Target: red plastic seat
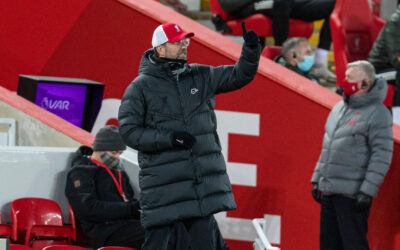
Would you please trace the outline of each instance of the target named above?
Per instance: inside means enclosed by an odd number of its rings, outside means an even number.
[[[69,206],[69,211],[68,226],[70,226],[72,228],[73,232],[73,239],[75,244],[81,246],[85,246],[90,247],[91,243],[90,239],[83,231],[79,223],[75,218],[75,214],[71,206]]]
[[[393,247],[392,249],[400,249],[400,232],[397,232],[394,236]]]
[[[280,56],[282,51],[282,47],[280,46],[268,46],[264,48],[261,55],[270,59],[273,60],[278,56]]]
[[[85,250],[87,249],[82,247],[70,245],[52,245],[50,246],[45,247],[41,250]]]
[[[103,247],[96,249],[99,250],[135,250],[135,249],[127,247],[123,247],[111,246],[105,246],[107,247]]]
[[[33,249],[25,245],[11,244],[9,246],[9,250],[31,250]]]
[[[11,238],[11,232],[12,230],[11,225],[7,224],[3,224],[2,221],[2,216],[0,211],[0,238]]]
[[[347,63],[357,60],[366,59],[371,48],[385,22],[385,21],[373,15],[370,10],[368,0],[337,0],[333,11],[330,18],[331,31],[334,53],[336,72],[339,85],[344,78]]]
[[[68,223],[71,228],[72,228],[73,234],[73,241],[76,242],[77,240],[77,229],[75,215],[71,206],[69,206],[69,212]]]
[[[16,242],[20,242],[33,247],[35,249],[42,249],[44,246],[56,244],[68,244],[72,243],[74,236],[72,227],[63,225],[62,213],[60,208],[56,202],[51,200],[40,198],[23,198],[12,201],[10,208],[11,213],[10,217],[12,224],[12,237]],[[40,243],[35,242],[40,240]]]
[[[380,0],[372,0],[371,2],[373,16],[374,15],[378,17],[380,16],[381,2]]]
[[[345,76],[346,67],[348,63],[358,60],[366,60],[369,52],[380,31],[386,22],[372,13],[367,0],[337,0],[333,11],[330,18],[331,32],[334,51],[334,55],[337,80],[337,85],[340,86]],[[388,93],[384,103],[386,106],[391,107],[392,103],[394,89],[394,85],[388,85]]]
[[[251,16],[244,19],[237,20],[230,17],[228,13],[224,12],[219,3],[218,0],[210,0],[210,5],[212,14],[219,14],[223,20],[227,22],[227,25],[231,28],[232,32],[230,33],[222,33],[225,35],[242,36],[241,22],[244,21],[246,22],[246,28],[254,30],[261,37],[269,37],[273,36],[272,21],[270,18],[262,14],[255,14]],[[289,37],[305,37],[309,38],[313,32],[313,22],[306,22],[298,20],[291,19],[289,26]]]
[[[11,225],[4,224],[0,224],[0,238],[11,238]]]

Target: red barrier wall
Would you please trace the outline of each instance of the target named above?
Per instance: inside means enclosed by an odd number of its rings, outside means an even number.
[[[145,50],[150,48],[152,32],[161,22],[177,22],[182,28],[196,33],[189,48],[189,61],[213,65],[232,64],[239,57],[241,46],[155,2],[147,0],[78,0],[60,1],[40,0],[34,1],[14,0],[0,2],[0,38],[0,80],[6,88],[17,90],[17,74],[33,74],[85,78],[105,83],[105,98],[121,98],[125,88],[137,74],[140,57]],[[228,213],[228,217],[250,219],[269,214],[281,215],[281,249],[318,249],[319,219],[319,205],[312,200],[310,179],[321,148],[324,124],[329,111],[340,98],[330,91],[266,59],[262,59],[258,73],[254,81],[242,90],[218,96],[216,108],[220,110],[260,114],[260,131],[259,136],[233,134],[229,135],[228,161],[257,164],[257,183],[256,187],[235,185],[233,187],[238,209]],[[394,161],[371,211],[369,237],[372,250],[393,249],[395,235],[399,230],[400,220],[399,155],[400,129],[395,127],[396,140]],[[236,250],[251,249],[251,242],[229,240],[230,248]]]

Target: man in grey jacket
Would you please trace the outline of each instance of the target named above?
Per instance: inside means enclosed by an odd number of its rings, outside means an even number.
[[[140,204],[142,209],[141,222],[145,229],[145,242],[142,249],[147,250],[190,249],[206,250],[229,249],[222,238],[213,214],[222,211],[232,210],[236,207],[219,140],[216,130],[217,126],[214,110],[215,104],[215,95],[237,90],[251,82],[257,72],[261,49],[257,34],[253,31],[246,31],[243,23],[243,31],[244,43],[241,56],[236,64],[216,67],[186,63],[189,40],[194,34],[184,32],[177,24],[169,23],[158,26],[153,33],[152,48],[145,52],[140,63],[139,75],[126,89],[119,111],[119,131],[127,145],[138,150],[138,161],[141,169],[139,173],[139,184],[141,189]]]
[[[321,203],[320,240],[320,250],[331,249],[369,249],[367,238],[367,223],[372,200],[377,194],[378,190],[391,163],[393,147],[392,122],[390,112],[382,103],[386,95],[387,89],[386,81],[382,78],[376,79],[374,67],[368,61],[358,61],[347,64],[346,78],[343,84],[344,100],[335,105],[329,115],[326,123],[322,151],[312,177],[311,181],[313,185],[312,195],[315,200]]]

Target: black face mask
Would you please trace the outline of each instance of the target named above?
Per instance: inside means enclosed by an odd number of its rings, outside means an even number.
[[[102,161],[103,164],[110,168],[115,168],[119,165],[120,161],[119,159],[111,156],[105,152],[104,153],[100,155],[100,157]]]
[[[185,60],[175,59],[168,62],[168,65],[171,70],[172,71],[182,68],[183,68],[186,62]]]

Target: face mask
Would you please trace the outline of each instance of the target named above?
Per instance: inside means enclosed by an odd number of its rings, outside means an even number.
[[[298,63],[297,65],[300,70],[304,72],[309,72],[312,67],[314,63],[314,57],[312,56],[304,56],[304,57],[303,61]]]
[[[356,82],[349,82],[346,80],[344,80],[342,84],[343,90],[344,93],[348,96],[350,96],[357,92],[359,90],[358,85],[358,83]]]
[[[104,153],[100,155],[100,157],[102,161],[103,164],[110,168],[114,168],[118,166],[120,161],[119,159],[111,156],[105,152]]]

